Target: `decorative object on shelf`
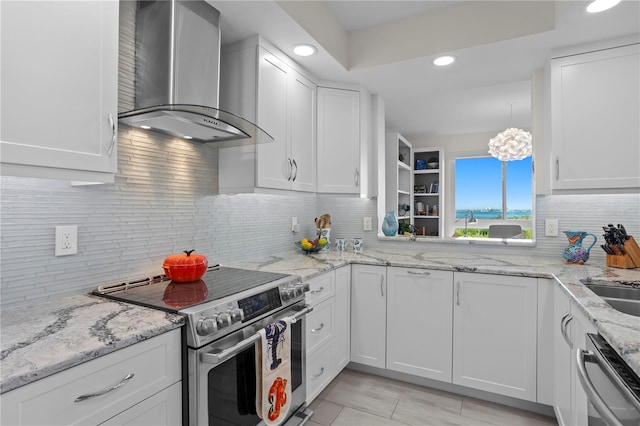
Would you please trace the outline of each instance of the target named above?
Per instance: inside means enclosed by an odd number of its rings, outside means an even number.
[[[520,160],[528,157],[532,155],[532,136],[530,133],[518,128],[508,128],[497,135],[489,141],[489,153],[494,157],[502,161],[507,161]],[[513,114],[513,104],[511,104],[511,122]]]
[[[414,193],[416,193],[421,194],[426,193],[426,185],[420,184],[418,185],[414,185]]]
[[[439,181],[438,183],[437,181],[430,184],[429,193],[433,194],[437,194],[439,191]]]
[[[416,215],[423,216],[427,215],[427,212],[429,208],[428,205],[425,204],[421,202],[417,202],[416,205]]]
[[[403,153],[399,153],[398,158],[400,162],[404,162],[405,157]]]
[[[427,161],[427,168],[430,169],[435,169],[439,168],[439,161],[437,157],[430,157]]]
[[[566,259],[568,263],[574,263],[583,264],[588,260],[590,249],[597,243],[597,237],[593,234],[582,231],[563,231],[567,237],[570,244],[568,247],[564,249],[562,257]],[[581,245],[586,236],[590,236],[594,238],[593,243],[586,249]]]
[[[430,215],[433,216],[438,216],[439,214],[439,205],[434,205],[431,210]]]
[[[398,231],[398,220],[396,216],[396,211],[390,211],[385,214],[382,225],[382,231],[385,236],[395,236]]]
[[[400,221],[399,225],[398,234],[400,235],[407,236],[411,236],[414,234],[415,230],[415,226],[405,221]]]
[[[417,160],[416,161],[416,170],[425,170],[427,167],[427,162],[424,160],[419,159]]]
[[[398,207],[399,215],[403,217],[410,211],[410,206],[407,204],[400,204]]]

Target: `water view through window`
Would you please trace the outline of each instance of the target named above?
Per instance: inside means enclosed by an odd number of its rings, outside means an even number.
[[[468,231],[468,235],[482,237],[487,235],[486,229],[493,220],[518,222],[522,226],[524,233],[523,238],[531,238],[532,200],[533,182],[531,157],[521,160],[505,162],[504,181],[506,187],[503,192],[503,162],[493,157],[460,158],[455,160],[455,217],[459,224],[459,220],[473,213],[473,217],[479,220],[478,225]]]

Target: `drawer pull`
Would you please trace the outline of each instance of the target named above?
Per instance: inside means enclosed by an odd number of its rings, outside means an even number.
[[[317,290],[312,290],[311,293],[314,294],[318,294],[324,291],[324,287],[322,286]]]
[[[323,368],[325,367],[321,367],[320,372],[318,374],[314,375],[311,376],[311,379],[314,380],[318,378],[323,375],[325,369]]]
[[[313,333],[316,333],[322,330],[324,326],[324,323],[321,323],[319,327],[319,328],[309,330]]]
[[[90,399],[100,396],[104,395],[121,387],[125,385],[130,379],[134,377],[134,373],[130,373],[122,379],[119,383],[114,386],[95,393],[82,395],[76,398],[73,402],[79,402]]]

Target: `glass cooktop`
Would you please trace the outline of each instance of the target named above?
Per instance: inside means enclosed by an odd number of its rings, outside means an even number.
[[[293,277],[290,275],[271,272],[249,270],[227,267],[210,268],[200,280],[187,283],[177,283],[167,280],[140,285],[125,289],[106,293],[99,288],[91,293],[104,297],[172,312],[176,312],[184,308],[213,301],[284,278]]]

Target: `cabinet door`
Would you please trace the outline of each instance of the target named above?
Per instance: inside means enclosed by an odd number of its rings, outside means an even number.
[[[334,365],[335,369],[334,373],[337,374],[350,362],[350,325],[351,281],[351,266],[347,266],[339,268],[335,272],[335,318],[334,331],[335,335],[334,342]]]
[[[640,157],[640,86],[640,43],[628,46],[560,58],[551,61],[551,76],[553,169],[555,175],[552,180],[554,189],[617,188],[640,188],[640,167],[638,161]],[[615,158],[614,162],[607,164],[605,158]]]
[[[173,426],[182,424],[182,382],[178,382],[156,394],[126,410],[118,415],[100,425],[107,426],[120,426],[125,425],[148,426]]]
[[[317,174],[317,192],[326,193],[359,193],[360,181],[360,95],[358,91],[318,87],[317,140],[318,167]]]
[[[387,368],[413,375],[451,382],[452,365],[453,315],[453,272],[419,270],[391,267],[387,269]]]
[[[113,175],[117,170],[116,132],[117,128],[118,22],[119,3],[115,1],[90,1],[68,2],[38,1],[7,1],[0,5],[2,50],[1,97],[2,120],[0,134],[3,168],[12,174],[59,178],[77,177],[81,179],[93,171],[104,175],[104,181],[113,181]],[[84,174],[63,174],[70,171],[77,171]]]
[[[314,83],[295,72],[291,71],[290,85],[291,131],[291,160],[293,164],[292,189],[302,191],[315,192],[316,188],[316,129],[315,125],[316,109],[316,87]]]
[[[570,301],[561,288],[556,285],[554,292],[554,324],[553,328],[554,342],[554,409],[559,426],[566,426],[574,424],[571,419],[572,383],[571,359],[572,349],[572,341],[571,328],[568,323],[571,314]]]
[[[284,63],[264,49],[258,48],[258,75],[257,124],[274,138],[274,142],[257,145],[257,160],[256,169],[258,186],[279,189],[290,189],[290,180],[292,176],[292,166],[291,159],[288,154],[287,101],[287,92],[288,68]]]
[[[454,304],[453,383],[531,401],[536,401],[537,279],[531,278],[471,273],[455,273]]]
[[[351,361],[380,368],[385,368],[386,329],[386,267],[365,265],[352,265],[351,328]]]

